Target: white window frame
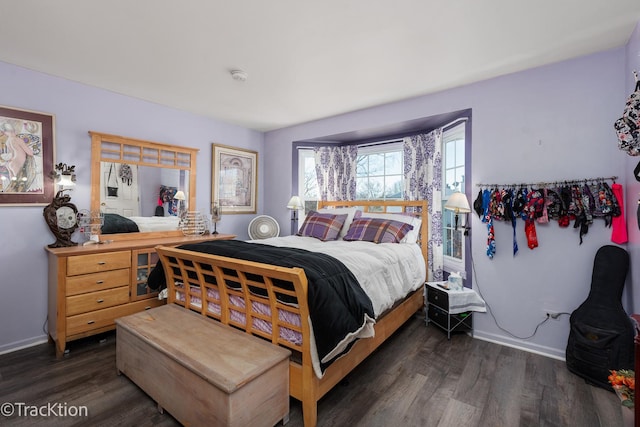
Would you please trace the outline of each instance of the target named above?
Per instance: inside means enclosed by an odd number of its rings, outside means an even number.
[[[467,147],[465,142],[466,123],[462,122],[444,131],[442,136],[443,158],[442,166],[443,186],[442,190],[443,230],[443,242],[446,244],[450,242],[445,238],[449,230],[458,233],[461,243],[461,259],[446,254],[446,247],[444,248],[443,263],[443,269],[448,272],[460,272],[463,278],[466,278],[466,245],[465,236],[463,235],[466,215],[460,213],[459,218],[458,230],[455,230],[454,221],[453,219],[455,214],[451,211],[445,210],[444,206],[449,196],[447,191],[448,185],[453,185],[453,182],[447,182],[447,171],[462,167],[463,171],[465,170],[465,155],[464,151],[460,156],[454,146],[454,149],[456,158],[452,167],[447,167],[447,144],[456,142],[462,139],[462,146],[466,152]],[[463,173],[464,181],[459,182],[455,189],[457,191],[465,192],[464,184],[465,186],[466,177]],[[447,217],[451,218],[451,227],[447,227]]]
[[[397,152],[401,152],[401,161],[404,162],[402,158],[403,144],[402,140],[391,140],[389,141],[378,142],[374,144],[359,146],[358,149],[358,157],[362,156],[375,155]],[[404,164],[402,164],[400,170],[400,175],[402,183],[402,189],[400,198],[387,198],[383,193],[383,197],[376,199],[379,200],[400,200],[403,198],[405,187],[405,181],[403,176]],[[381,175],[373,175],[377,177],[382,177],[386,183],[386,173]],[[394,174],[389,176],[394,176],[398,174]],[[361,199],[355,198],[359,200]]]

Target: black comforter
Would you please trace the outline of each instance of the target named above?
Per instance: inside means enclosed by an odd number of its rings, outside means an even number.
[[[139,228],[135,222],[127,218],[117,214],[105,213],[104,216],[104,222],[101,228],[101,234],[127,233],[134,232],[139,232]]]
[[[348,334],[359,330],[365,322],[365,314],[374,319],[372,303],[360,286],[356,278],[342,262],[328,255],[295,248],[278,247],[250,242],[231,240],[229,241],[215,241],[183,245],[178,248],[188,250],[287,267],[300,267],[304,269],[308,282],[308,303],[318,355],[321,360],[334,349],[339,342]],[[151,289],[161,289],[167,286],[163,268],[159,263],[149,276],[148,284]],[[330,362],[320,365],[323,371]]]

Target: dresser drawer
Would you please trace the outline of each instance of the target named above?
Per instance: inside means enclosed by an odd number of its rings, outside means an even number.
[[[441,308],[448,311],[449,307],[448,294],[443,290],[436,289],[430,286],[427,286],[427,300],[428,302]]]
[[[130,285],[130,268],[123,269],[87,274],[68,277],[66,283],[66,295],[69,296],[97,291],[124,286]]]
[[[87,313],[66,317],[66,333],[68,337],[74,335],[81,334],[96,329],[107,327],[112,327],[115,329],[115,318],[126,316],[141,311],[162,305],[165,302],[155,299],[151,299],[103,309]]]
[[[128,303],[129,301],[129,289],[128,285],[123,287],[72,296],[66,297],[66,312],[67,316],[79,314]]]
[[[120,251],[118,252],[108,252],[95,254],[72,256],[67,258],[67,276],[73,276],[83,274],[99,272],[111,270],[127,268],[131,266],[131,251]]]

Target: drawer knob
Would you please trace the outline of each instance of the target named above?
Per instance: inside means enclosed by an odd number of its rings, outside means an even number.
[[[100,261],[99,260],[98,265],[104,265],[107,263],[104,261]]]
[[[92,324],[96,322],[93,320],[91,320],[86,323],[88,324]]]
[[[105,301],[103,299],[99,299],[98,298],[97,303],[102,303]]]
[[[100,280],[96,281],[96,284],[103,284],[104,282],[104,280]]]

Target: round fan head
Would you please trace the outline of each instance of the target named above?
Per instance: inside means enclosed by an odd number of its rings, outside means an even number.
[[[261,215],[254,218],[250,223],[248,229],[249,238],[253,240],[269,238],[278,236],[280,230],[279,225],[276,220],[272,217],[265,215]]]

